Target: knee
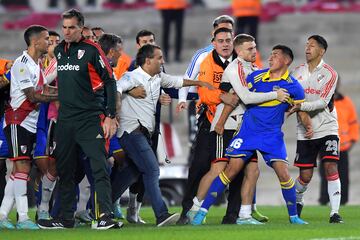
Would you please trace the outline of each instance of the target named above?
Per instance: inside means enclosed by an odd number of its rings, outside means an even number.
[[[249,163],[247,167],[246,168],[245,173],[247,178],[251,178],[255,179],[256,178],[257,180],[260,174],[260,171],[258,167],[258,164],[256,163]]]
[[[288,182],[291,177],[290,176],[288,172],[286,171],[283,172],[279,174],[278,175],[279,181],[282,182]]]
[[[310,183],[310,182],[312,178],[312,174],[306,173],[305,174],[301,174],[300,177],[301,181],[305,183],[306,184]]]
[[[225,170],[225,173],[227,177],[231,180],[233,180],[236,176],[241,170],[243,165],[243,160],[239,159],[234,160],[236,161],[230,161]]]
[[[326,176],[331,176],[335,174],[338,174],[338,170],[337,163],[335,162],[328,162],[324,163],[324,168]]]

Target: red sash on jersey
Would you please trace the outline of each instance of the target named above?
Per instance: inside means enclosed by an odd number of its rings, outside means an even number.
[[[24,99],[26,100],[21,104],[19,108],[15,110],[9,105],[5,111],[5,118],[6,124],[21,124],[24,120],[32,111],[36,109],[36,103],[31,103],[28,99]],[[36,94],[37,93],[41,93],[43,88],[44,82],[43,71],[42,73],[41,66],[40,67],[39,81],[35,89]]]

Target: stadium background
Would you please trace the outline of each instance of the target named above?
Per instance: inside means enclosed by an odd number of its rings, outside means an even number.
[[[257,40],[263,57],[264,66],[267,66],[266,61],[272,46],[279,43],[286,44],[294,50],[295,58],[292,68],[304,61],[304,47],[307,37],[313,34],[323,35],[329,43],[329,48],[324,60],[334,67],[341,76],[342,80],[341,90],[345,94],[350,96],[356,105],[358,114],[360,113],[360,52],[358,46],[358,39],[360,39],[360,16],[358,12],[349,13],[340,10],[333,4],[327,9],[320,11],[304,13],[297,12],[293,13],[284,13],[284,8],[274,20],[260,23],[259,35]],[[124,48],[126,53],[131,56],[135,56],[135,34],[141,29],[148,29],[154,32],[157,38],[157,43],[161,45],[161,23],[160,14],[154,9],[150,7],[137,9],[106,10],[99,8],[85,10],[85,25],[90,27],[99,26],[103,27],[106,32],[111,32],[122,36],[125,43]],[[212,19],[221,14],[232,14],[227,8],[231,1],[211,0],[204,1],[206,7],[198,6],[187,10],[186,14],[184,32],[184,40],[181,63],[166,62],[167,73],[180,75],[184,73],[193,54],[196,50],[209,44]],[[283,201],[275,175],[263,162],[259,160],[261,171],[257,192],[259,205],[280,205]],[[186,163],[189,148],[187,132],[182,130],[187,128],[187,113],[170,116],[168,107],[163,107],[162,121],[167,122],[172,118],[172,123],[180,139],[181,153],[173,159],[173,163]],[[2,29],[0,37],[0,52],[2,58],[15,59],[25,47],[22,30],[10,30]],[[360,181],[360,145],[356,144],[350,154],[350,178],[351,183],[349,204],[360,204],[360,189],[357,185]],[[294,158],[296,145],[296,119],[292,117],[286,121],[284,128],[289,158],[291,175],[296,178],[298,170],[292,164]],[[319,175],[315,173],[306,198],[306,204],[317,204],[319,193]],[[4,9],[0,9],[0,21],[1,25],[8,21],[17,20],[30,14],[29,10],[15,11],[8,12]],[[47,0],[31,0],[32,7],[38,11],[46,11]],[[307,1],[296,0],[290,1],[284,1],[286,6],[293,4],[300,5]],[[177,100],[173,100],[172,110],[174,114]],[[61,33],[60,24],[54,29]],[[78,1],[79,5],[83,5],[85,1]],[[105,1],[97,1],[99,6]]]

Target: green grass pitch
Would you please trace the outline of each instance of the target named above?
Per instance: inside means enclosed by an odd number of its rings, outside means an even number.
[[[8,240],[12,239],[21,240],[51,240],[64,239],[68,240],[77,239],[84,239],[88,240],[97,239],[103,240],[107,239],[116,240],[139,240],[143,239],[160,240],[207,240],[211,239],[222,240],[233,240],[237,239],[248,240],[264,239],[271,240],[277,240],[282,239],[287,240],[294,239],[298,240],[307,239],[318,240],[322,239],[333,240],[360,240],[360,206],[346,206],[341,208],[341,215],[346,223],[342,224],[329,224],[329,207],[311,206],[305,206],[303,212],[303,218],[310,223],[305,226],[295,226],[289,224],[286,209],[285,207],[260,207],[259,210],[270,218],[270,222],[260,226],[251,226],[221,225],[220,223],[225,210],[223,207],[213,207],[208,214],[206,225],[202,226],[174,226],[158,228],[154,225],[154,217],[151,208],[147,207],[143,208],[141,212],[141,217],[149,223],[143,226],[139,225],[127,224],[121,229],[117,230],[99,231],[91,230],[89,226],[84,226],[73,229],[59,230],[40,230],[36,231],[0,230],[0,240]],[[178,208],[171,208],[172,212],[181,210]],[[14,220],[14,213],[10,218]]]

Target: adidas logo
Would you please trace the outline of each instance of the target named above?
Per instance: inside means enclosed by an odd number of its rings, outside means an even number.
[[[101,226],[105,226],[107,222],[105,221],[100,221],[99,224]]]
[[[101,134],[98,134],[96,138],[97,139],[102,139],[103,138]]]
[[[341,195],[340,194],[340,192],[338,191],[334,193],[333,196]]]
[[[218,196],[217,192],[211,192],[211,196],[214,196],[212,197],[217,198],[217,194]]]
[[[64,227],[62,223],[52,223],[52,226],[55,227]]]
[[[295,205],[294,204],[294,203],[290,201],[289,200],[286,204],[289,206]]]

